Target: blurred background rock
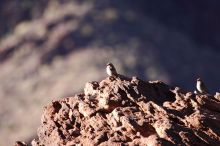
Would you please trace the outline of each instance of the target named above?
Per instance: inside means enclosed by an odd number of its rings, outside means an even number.
[[[178,85],[188,90],[193,91],[195,87],[195,81],[198,76],[202,77],[212,92],[219,91],[220,83],[220,59],[219,55],[220,39],[220,2],[216,0],[208,2],[204,0],[198,1],[179,1],[169,0],[165,1],[159,0],[141,0],[137,1],[129,0],[52,0],[1,0],[0,5],[0,102],[0,145],[12,145],[15,140],[22,140],[28,142],[31,138],[35,137],[37,128],[40,122],[40,117],[44,105],[50,101],[62,97],[71,96],[82,91],[86,82],[95,80],[99,81],[105,77],[105,66],[108,61],[113,62],[120,73],[130,76],[135,75],[140,77],[145,80],[161,80],[171,85]]]

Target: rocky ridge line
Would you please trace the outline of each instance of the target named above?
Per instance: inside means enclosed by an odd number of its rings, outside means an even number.
[[[103,146],[112,145],[169,146],[175,145],[188,146],[215,146],[220,145],[220,94],[213,95],[201,95],[190,92],[186,92],[178,87],[171,87],[160,81],[151,81],[149,82],[141,80],[136,77],[129,78],[125,77],[115,78],[109,77],[99,82],[90,82],[85,84],[84,93],[54,101],[45,107],[41,121],[41,125],[38,130],[38,139],[32,141],[31,145],[34,146],[75,145],[99,145]]]

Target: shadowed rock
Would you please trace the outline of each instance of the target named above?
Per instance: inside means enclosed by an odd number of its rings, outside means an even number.
[[[197,95],[190,92],[186,92],[177,87],[174,89],[160,81],[147,82],[141,80],[136,77],[130,78],[117,78],[111,79],[109,77],[99,82],[94,82],[86,83],[84,93],[54,101],[45,107],[41,122],[42,123],[38,130],[38,139],[32,141],[32,146],[48,145],[46,146],[59,145],[75,145],[79,144],[88,145],[100,145],[104,146],[111,145],[136,145],[159,146],[164,146],[181,145],[185,146],[194,145],[192,146],[220,145],[220,127],[218,123],[220,122],[220,102],[217,96],[203,95]]]

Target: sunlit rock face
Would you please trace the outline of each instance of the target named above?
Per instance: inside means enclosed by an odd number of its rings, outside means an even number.
[[[109,77],[99,82],[90,82],[85,84],[84,92],[72,97],[68,97],[53,101],[45,107],[41,120],[41,125],[37,130],[38,138],[32,141],[32,146],[48,145],[46,146],[61,145],[100,145],[104,146],[111,145],[131,145],[164,146],[181,144],[187,146],[191,145],[195,146],[216,145],[220,145],[220,128],[219,124],[220,116],[220,103],[218,95],[214,96],[210,95],[198,94],[187,92],[178,87],[171,87],[160,81],[151,81],[149,82],[141,80],[136,77],[129,78],[122,76],[117,77]]]

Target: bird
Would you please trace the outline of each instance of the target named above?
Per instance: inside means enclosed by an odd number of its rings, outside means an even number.
[[[118,74],[113,64],[111,63],[107,63],[106,70],[107,74],[112,77],[112,76],[117,77],[118,75]]]
[[[198,78],[196,83],[196,87],[197,91],[196,93],[204,94],[208,94],[209,92],[201,78]]]

